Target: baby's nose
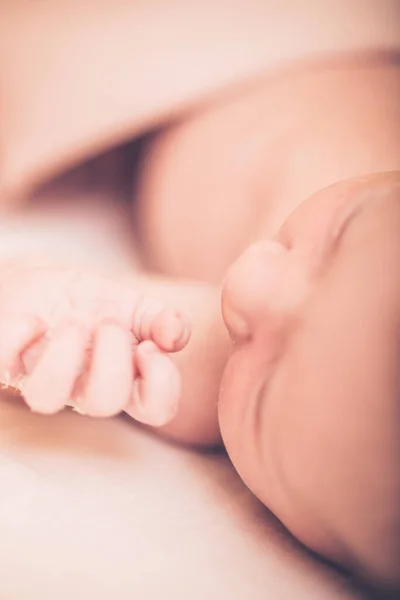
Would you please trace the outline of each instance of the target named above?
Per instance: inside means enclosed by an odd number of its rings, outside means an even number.
[[[274,303],[277,291],[280,287],[279,281],[284,273],[284,265],[287,255],[287,249],[278,242],[271,240],[264,240],[256,243],[249,247],[229,270],[223,286],[222,299],[222,310],[224,321],[233,340],[239,342],[244,342],[252,338],[254,334],[261,326]]]

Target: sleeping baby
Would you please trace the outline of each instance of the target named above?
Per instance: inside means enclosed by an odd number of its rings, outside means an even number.
[[[358,45],[337,35],[334,20],[358,23],[361,17],[352,2],[327,9],[324,37],[332,40],[331,47],[304,49],[305,39],[291,31],[291,44],[281,40],[278,54],[286,60],[261,64],[258,25],[261,19],[266,40],[287,22],[288,8],[272,14],[272,3],[243,3],[242,11],[254,11],[254,40],[248,30],[249,55],[235,67],[238,56],[230,46],[222,6],[186,9],[178,2],[168,4],[168,24],[176,28],[176,44],[165,57],[154,39],[144,46],[135,99],[126,84],[137,67],[135,55],[126,52],[130,42],[129,23],[142,19],[142,29],[163,20],[122,1],[87,18],[89,3],[68,3],[68,23],[60,16],[67,7],[61,0],[54,0],[27,17],[10,4],[2,54],[5,128],[0,136],[4,158],[1,197],[4,214],[23,209],[27,191],[58,172],[106,148],[148,132],[132,187],[132,212],[140,265],[130,271],[95,270],[46,254],[33,256],[21,250],[0,260],[0,378],[4,385],[18,389],[31,410],[50,415],[69,405],[91,417],[109,417],[122,412],[180,442],[210,447],[223,441],[233,463],[245,483],[303,544],[379,588],[399,587],[400,533],[399,329],[400,323],[400,65],[398,54],[385,46],[385,26],[376,3],[365,18],[372,18]],[[213,15],[220,41],[214,62],[206,38],[192,51],[186,34],[191,26],[190,15]],[[38,65],[21,75],[16,55],[32,38]],[[106,36],[119,40],[107,49],[107,81],[92,49],[101,47]],[[302,23],[313,31],[312,3],[305,4]],[[241,32],[241,13],[231,10],[232,31]],[[106,91],[93,107],[90,89],[99,90],[100,80]],[[150,82],[171,83],[171,96],[158,103],[166,93]],[[388,2],[393,18],[400,18],[395,2]]]

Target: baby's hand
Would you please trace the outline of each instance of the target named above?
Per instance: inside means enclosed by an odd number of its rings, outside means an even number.
[[[0,377],[4,385],[11,385],[20,389],[27,403],[33,410],[47,414],[59,411],[70,403],[83,413],[94,416],[110,416],[124,410],[140,421],[156,426],[165,424],[175,415],[180,394],[180,374],[167,353],[178,351],[185,347],[190,335],[190,328],[181,314],[141,295],[135,285],[125,280],[95,275],[71,269],[19,266],[3,268],[0,277]]]

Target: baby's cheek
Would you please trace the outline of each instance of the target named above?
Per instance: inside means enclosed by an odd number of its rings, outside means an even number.
[[[398,458],[400,454],[399,403],[399,376],[400,348],[398,338],[400,322],[400,275],[396,266],[400,257],[399,228],[399,211],[396,194],[389,200],[380,201],[378,196],[371,195],[371,204],[364,206],[348,225],[328,271],[319,280],[303,314],[300,327],[291,341],[267,398],[270,405],[269,416],[275,415],[265,426],[265,432],[280,431],[273,444],[280,472],[294,512],[287,525],[308,545],[371,579],[392,579],[398,569],[400,516],[399,512],[400,484],[398,473]]]
[[[400,484],[398,465],[400,452],[399,405],[399,377],[400,347],[398,336],[400,325],[400,218],[399,189],[395,178],[387,177],[360,183],[359,190],[364,199],[329,254],[326,264],[317,274],[303,303],[293,317],[282,348],[268,377],[268,365],[260,363],[260,357],[270,345],[270,338],[264,335],[264,346],[253,343],[239,345],[230,362],[230,371],[224,386],[221,425],[228,450],[242,478],[256,494],[299,539],[311,548],[370,580],[396,581],[400,551]],[[258,385],[262,372],[264,377],[264,387]]]

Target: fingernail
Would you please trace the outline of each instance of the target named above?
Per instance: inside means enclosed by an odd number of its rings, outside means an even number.
[[[23,387],[26,380],[26,377],[21,375],[21,376],[18,377],[15,383],[15,388],[18,389],[22,394],[23,392]]]
[[[7,389],[11,384],[11,376],[9,372],[5,372],[3,377],[1,379],[0,384],[3,389]]]
[[[86,416],[87,414],[83,409],[76,405],[74,405],[73,407],[72,405],[72,410],[78,414],[82,416]]]
[[[86,414],[79,404],[81,402],[81,398],[79,398],[75,401],[70,400],[64,405],[71,408],[73,412],[75,412],[81,415],[82,416],[86,416]]]

